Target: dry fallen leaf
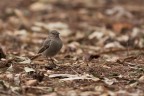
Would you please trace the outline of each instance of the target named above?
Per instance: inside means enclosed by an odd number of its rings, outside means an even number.
[[[106,14],[109,15],[113,16],[114,18],[119,19],[123,17],[132,18],[133,18],[133,14],[127,10],[122,6],[113,6],[113,8],[109,9],[106,10]]]
[[[103,86],[96,86],[95,89],[95,91],[102,92],[106,91],[105,90],[105,87]]]
[[[42,95],[40,96],[58,96],[57,93],[53,92],[53,93]]]
[[[90,34],[88,38],[91,39],[95,38],[99,40],[99,39],[103,38],[101,37],[105,35],[103,34],[105,33],[96,31],[94,32],[91,34]]]
[[[113,26],[113,30],[116,32],[121,32],[125,30],[129,30],[133,28],[133,25],[129,23],[123,22],[117,22],[119,23],[115,23],[111,26]]]
[[[105,61],[112,62],[118,62],[116,61],[120,59],[121,58],[117,56],[107,55],[103,55],[103,57],[107,60]]]
[[[7,73],[6,75],[6,79],[7,77],[9,81],[13,81],[14,79],[14,75],[11,73]]]
[[[72,90],[68,91],[66,95],[69,96],[77,96],[78,95],[76,91]]]
[[[21,82],[20,78],[21,74],[15,74],[14,79],[14,81],[15,85],[19,86]]]
[[[104,78],[104,80],[103,80],[105,84],[110,85],[115,84],[113,83],[119,82],[114,78],[112,79]]]
[[[50,9],[51,11],[52,7],[50,4],[46,4],[38,2],[35,2],[37,3],[33,3],[30,7],[30,10],[35,11],[42,11],[49,10]]]
[[[36,71],[32,68],[26,67],[24,68],[25,72],[29,73],[27,72],[34,72]]]
[[[29,80],[24,83],[28,86],[32,86],[37,85],[38,81],[36,80]]]
[[[20,56],[16,58],[20,59],[21,62],[18,63],[22,64],[30,64],[31,61],[32,60],[26,57],[20,57]]]
[[[137,80],[140,82],[144,82],[144,75],[143,75]]]
[[[48,76],[51,78],[57,78],[61,77],[65,79],[59,79],[65,81],[69,80],[73,80],[82,79],[82,80],[87,79],[95,81],[99,81],[100,79],[91,75],[87,74],[81,75],[82,74],[77,75],[67,74],[52,74]]]
[[[124,49],[124,47],[118,42],[112,42],[107,44],[103,47],[106,48],[108,49],[109,48],[120,48]]]
[[[29,59],[26,60],[18,63],[25,64],[30,64],[31,60]]]

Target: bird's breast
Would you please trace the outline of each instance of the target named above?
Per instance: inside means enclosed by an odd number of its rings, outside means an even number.
[[[60,50],[62,48],[62,44],[61,40],[52,40],[48,49],[46,50],[45,50],[44,54],[47,56],[53,56],[57,54]]]

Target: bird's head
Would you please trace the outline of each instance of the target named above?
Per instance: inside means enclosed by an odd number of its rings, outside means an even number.
[[[59,33],[60,34],[58,31],[54,30],[53,30],[51,32],[50,30],[50,34],[49,32],[50,37],[56,37],[54,38],[59,37]]]

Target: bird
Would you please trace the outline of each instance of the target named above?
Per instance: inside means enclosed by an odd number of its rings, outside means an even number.
[[[46,38],[38,52],[38,54],[40,54],[33,58],[32,59],[32,60],[38,57],[40,57],[38,56],[41,55],[42,55],[46,57],[49,62],[49,58],[48,60],[49,57],[52,61],[52,63],[54,63],[52,57],[54,57],[61,49],[63,45],[62,40],[61,41],[59,34],[60,34],[57,30],[53,30],[51,31],[50,31],[47,38]]]

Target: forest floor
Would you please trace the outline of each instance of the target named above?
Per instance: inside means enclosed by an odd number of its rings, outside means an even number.
[[[0,0],[0,46],[2,50],[0,52],[0,96],[74,96],[144,96],[144,17],[144,1],[142,0]],[[60,36],[63,42],[63,46],[60,52],[54,57],[54,61],[57,66],[53,66],[52,62],[48,62],[47,59],[42,56],[36,59],[31,61],[31,58],[35,56],[37,53],[44,40],[48,35],[49,30],[53,30],[54,29],[60,31]]]

